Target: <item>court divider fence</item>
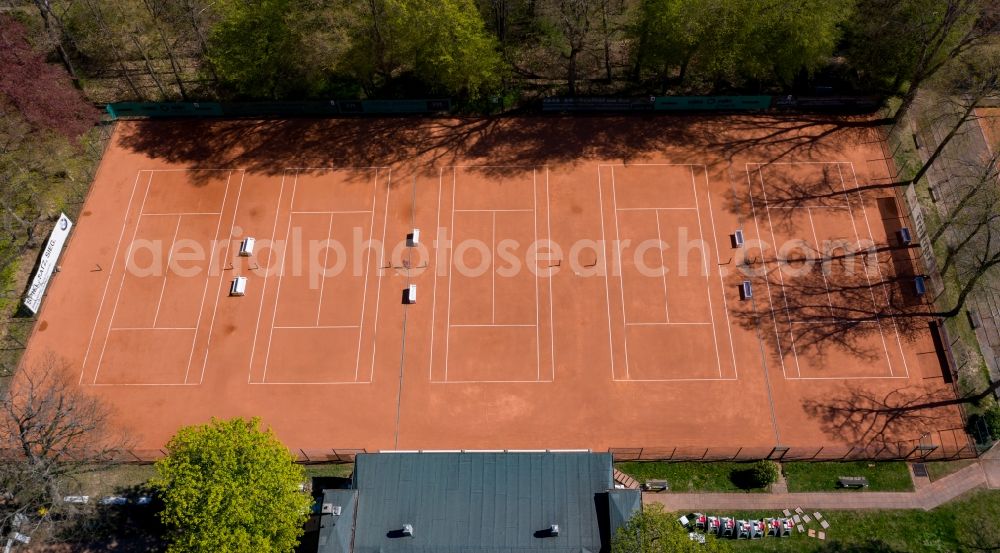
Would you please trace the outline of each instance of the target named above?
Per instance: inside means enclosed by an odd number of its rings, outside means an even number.
[[[753,461],[763,459],[779,461],[887,461],[891,460],[922,461],[939,461],[977,458],[978,451],[968,434],[961,427],[928,433],[918,439],[889,442],[882,442],[856,446],[841,445],[809,446],[772,446],[656,447],[610,448],[615,461]]]

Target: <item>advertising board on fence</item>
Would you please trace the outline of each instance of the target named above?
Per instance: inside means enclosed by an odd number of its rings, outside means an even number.
[[[33,313],[37,313],[43,296],[69,233],[73,224],[65,214],[61,214],[51,234],[43,252],[36,272],[24,300],[24,305]]]

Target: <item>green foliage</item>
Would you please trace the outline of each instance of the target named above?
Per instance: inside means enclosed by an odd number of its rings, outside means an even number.
[[[290,552],[296,547],[310,508],[311,498],[297,488],[304,478],[304,472],[292,455],[270,431],[260,431],[258,419],[248,420],[238,418],[227,421],[213,419],[210,424],[184,427],[167,443],[168,456],[156,463],[157,476],[152,483],[161,493],[164,503],[161,520],[170,530],[169,553]]]
[[[856,8],[844,26],[848,59],[867,84],[891,92],[897,92],[926,69],[942,63],[975,23],[978,0],[959,0],[944,2],[940,0],[858,0]]]
[[[681,526],[673,514],[664,512],[661,505],[647,505],[632,517],[626,526],[618,530],[612,541],[612,553],[722,553],[732,551],[731,544],[708,535],[706,544],[702,545],[689,539],[687,530]]]
[[[776,462],[766,460],[759,460],[754,463],[751,469],[751,474],[754,486],[762,488],[770,485],[778,480],[780,469]]]
[[[402,74],[411,74],[432,89],[451,94],[464,94],[474,99],[493,91],[499,87],[505,68],[499,53],[496,39],[486,32],[482,19],[472,0],[377,0],[356,3],[346,20],[351,46],[343,61],[343,68],[374,90]]]
[[[647,69],[665,78],[676,69],[681,78],[691,75],[710,80],[728,79],[733,82],[749,79],[776,79],[787,84],[802,70],[812,71],[830,58],[840,34],[839,26],[850,14],[850,0],[799,0],[794,8],[769,0],[641,0],[632,34],[639,44],[635,55],[640,70]]]
[[[307,76],[295,73],[296,62],[304,48],[290,23],[296,15],[294,8],[296,3],[291,0],[222,0],[215,8],[222,17],[212,30],[207,55],[221,81],[239,94],[252,97],[265,97],[277,99],[286,95],[294,87],[309,88]]]
[[[983,418],[986,426],[994,440],[1000,438],[1000,405],[995,403],[985,410],[983,414]]]

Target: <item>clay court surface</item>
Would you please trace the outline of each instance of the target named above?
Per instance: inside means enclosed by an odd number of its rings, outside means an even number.
[[[486,449],[749,448],[766,453],[776,445],[845,448],[881,440],[907,440],[962,425],[956,410],[948,408],[873,430],[832,407],[899,398],[942,399],[950,394],[925,318],[907,316],[928,308],[912,294],[912,276],[920,271],[919,254],[898,244],[896,229],[906,226],[889,181],[875,132],[863,126],[789,122],[751,116],[711,119],[514,119],[501,121],[367,120],[119,123],[48,296],[26,358],[29,362],[52,350],[68,361],[82,389],[106,399],[141,451],[156,450],[180,426],[216,416],[261,416],[287,444],[315,458],[332,449],[399,450]],[[235,276],[248,277],[246,296],[228,296]],[[844,244],[871,244],[868,255],[845,256]],[[252,257],[238,255],[244,237],[258,240]],[[749,279],[754,298],[741,300],[738,286]],[[417,285],[417,303],[403,304],[408,285]],[[746,245],[736,248],[731,234],[742,228]],[[417,248],[407,240],[413,228],[421,229]]]
[[[988,145],[994,152],[1000,145],[1000,108],[995,107],[991,108],[976,108],[976,115],[979,119],[980,128],[982,129]]]

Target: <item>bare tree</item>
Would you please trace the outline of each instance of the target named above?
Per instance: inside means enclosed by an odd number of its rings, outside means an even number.
[[[563,57],[567,60],[567,73],[568,95],[576,95],[580,54],[584,52],[592,38],[591,32],[598,16],[599,3],[592,0],[549,0],[546,6],[549,17],[553,20],[560,32],[564,41]]]
[[[963,127],[977,118],[975,109],[977,105],[985,99],[1000,93],[1000,56],[995,52],[977,51],[956,61],[949,69],[949,74],[942,80],[943,90],[940,98],[937,98],[937,104],[944,104],[943,117],[952,119],[949,130],[910,181],[915,183],[919,181],[940,157],[954,137],[962,131]]]
[[[934,13],[933,23],[916,28],[911,31],[921,39],[909,77],[909,86],[895,115],[897,119],[902,118],[912,105],[923,84],[950,62],[959,58],[980,45],[995,39],[1000,25],[1000,8],[991,0],[942,0],[938,9]]]
[[[71,488],[74,477],[95,464],[107,462],[125,447],[125,436],[115,436],[110,430],[107,411],[98,400],[82,393],[70,373],[68,363],[50,353],[34,363],[22,367],[8,396],[0,404],[0,462],[0,530],[5,532],[14,529],[29,536],[70,520],[74,512],[71,505],[63,500]]]

